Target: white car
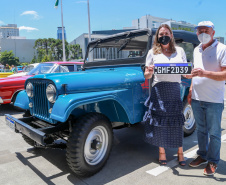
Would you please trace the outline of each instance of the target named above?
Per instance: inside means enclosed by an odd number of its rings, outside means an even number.
[[[21,76],[28,75],[26,74],[34,68],[37,67],[39,63],[33,63],[35,64],[30,64],[24,68],[26,69],[23,70],[23,72],[13,74],[8,76],[8,77],[12,77]]]

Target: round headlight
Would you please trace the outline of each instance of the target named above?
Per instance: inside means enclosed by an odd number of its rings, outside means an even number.
[[[33,87],[32,83],[29,82],[26,86],[26,90],[28,97],[31,97],[32,98],[34,94],[33,91]]]
[[[50,84],[49,84],[46,89],[46,95],[49,102],[54,103],[55,103],[56,97],[56,89],[54,85]]]

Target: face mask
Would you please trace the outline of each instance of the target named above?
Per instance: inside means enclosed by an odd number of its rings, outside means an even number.
[[[166,45],[170,42],[171,38],[168,36],[163,36],[158,39],[158,40],[160,44]]]
[[[209,34],[203,33],[199,35],[198,34],[198,39],[202,44],[206,44],[210,42],[211,38],[211,36]]]

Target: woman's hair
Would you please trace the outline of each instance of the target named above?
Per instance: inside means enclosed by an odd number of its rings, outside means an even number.
[[[158,40],[158,38],[159,30],[163,27],[168,29],[172,35],[174,34],[173,33],[170,27],[166,24],[161,24],[163,25],[160,25],[155,34],[155,37],[153,45],[153,53],[154,55],[159,54],[163,53],[162,52],[162,49],[160,44]],[[169,46],[172,53],[175,53],[176,51],[175,44],[176,46],[175,41],[173,36],[172,37],[169,43]]]

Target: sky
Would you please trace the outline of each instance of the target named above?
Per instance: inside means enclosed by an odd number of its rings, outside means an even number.
[[[90,14],[90,23],[91,31],[118,29],[123,29],[123,27],[132,27],[132,21],[146,15],[170,19],[177,21],[185,21],[189,23],[197,25],[201,21],[208,20],[213,22],[215,26],[216,36],[226,37],[226,0],[159,0],[89,0]],[[54,6],[56,0],[0,0],[0,26],[8,24],[16,24],[20,29],[20,36],[28,39],[49,38],[57,38],[57,27],[61,27],[61,7],[59,2],[59,8],[55,9]],[[67,37],[67,41],[70,42],[79,36],[84,33],[88,33],[88,19],[87,0],[62,0],[63,6],[63,19]]]

